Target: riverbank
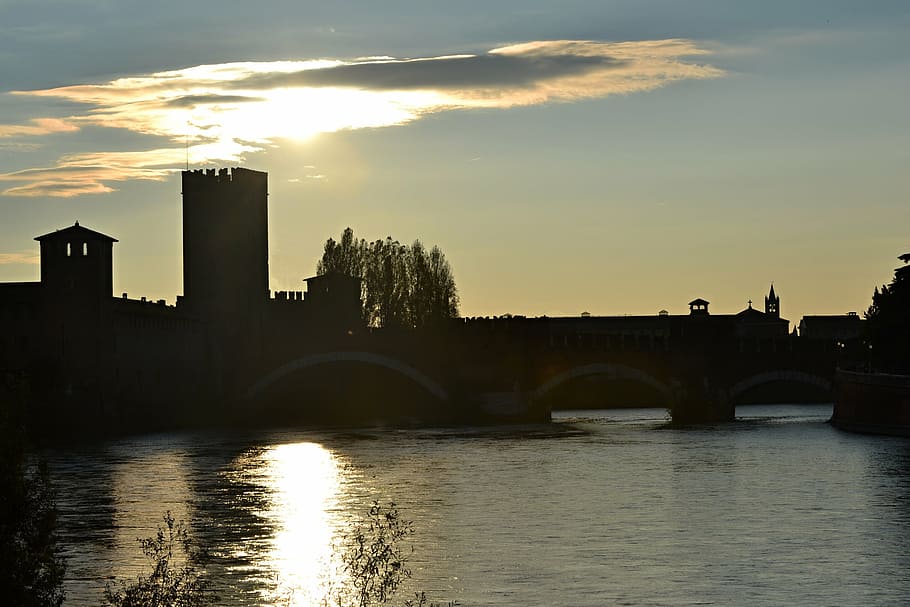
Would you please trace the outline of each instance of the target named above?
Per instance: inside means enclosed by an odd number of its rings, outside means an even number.
[[[842,430],[862,433],[901,436],[910,436],[910,376],[904,375],[856,372],[843,370],[838,370],[836,378],[836,398],[831,423]]]

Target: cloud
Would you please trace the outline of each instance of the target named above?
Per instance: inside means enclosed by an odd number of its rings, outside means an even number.
[[[167,101],[167,106],[175,108],[186,108],[201,105],[218,105],[242,103],[257,102],[261,102],[267,100],[263,98],[235,95],[199,94],[197,95],[189,95],[172,99]]]
[[[31,124],[19,125],[0,124],[0,138],[8,137],[41,136],[56,133],[74,132],[80,130],[78,126],[65,120],[56,118],[37,118],[29,121]]]
[[[40,258],[38,254],[33,252],[15,252],[11,253],[0,253],[0,265],[8,265],[19,264],[36,265],[40,263]]]
[[[132,180],[145,180],[160,181],[181,168],[188,153],[206,158],[219,155],[208,151],[209,145],[203,143],[185,149],[169,148],[128,152],[96,152],[62,156],[54,167],[28,169],[0,175],[0,182],[20,183],[0,192],[4,196],[36,197],[41,196],[68,198],[88,194],[101,194],[117,191],[108,184]],[[227,163],[240,163],[242,153],[259,149],[239,144],[232,145],[219,145],[219,150],[230,152],[217,159]]]
[[[108,183],[129,180],[162,180],[173,171],[169,168],[151,166],[147,163],[154,163],[153,157],[147,156],[148,152],[133,152],[109,155],[103,154],[92,154],[65,156],[53,167],[28,169],[0,175],[0,180],[18,184],[4,190],[2,195],[29,197],[46,196],[68,198],[88,194],[98,194],[116,191]],[[118,159],[133,162],[117,162]]]
[[[315,70],[302,70],[297,72],[257,74],[231,84],[235,88],[268,89],[282,87],[342,87],[375,90],[457,90],[475,88],[529,86],[544,80],[619,66],[619,62],[612,57],[579,55],[559,53],[537,57],[492,52],[484,55],[470,55],[448,56],[426,59],[388,60],[375,60],[346,64]]]
[[[126,179],[161,179],[189,160],[194,165],[222,162],[242,162],[245,154],[259,151],[284,139],[305,139],[321,133],[407,124],[431,113],[479,108],[504,109],[517,106],[564,102],[656,89],[678,80],[714,78],[724,74],[720,69],[691,60],[709,53],[689,40],[673,39],[614,43],[595,41],[536,41],[496,48],[484,53],[414,58],[368,57],[351,60],[322,59],[306,61],[240,62],[210,65],[122,78],[101,84],[86,84],[15,93],[37,99],[54,98],[85,105],[85,111],[63,119],[36,119],[29,125],[0,127],[0,134],[35,135],[73,131],[88,126],[122,130],[171,141],[171,147],[119,152],[91,151],[61,158],[54,167],[0,174],[0,181],[18,182],[2,194],[24,196],[52,195],[65,197],[113,191],[109,183]]]

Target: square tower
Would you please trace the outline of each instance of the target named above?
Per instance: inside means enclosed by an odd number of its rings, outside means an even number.
[[[111,297],[113,292],[112,269],[112,248],[117,239],[81,226],[77,220],[75,225],[34,238],[40,243],[40,272],[41,282],[51,298],[88,302],[96,304],[106,303]]]
[[[182,172],[183,215],[183,260],[184,298],[186,305],[200,312],[226,311],[231,308],[249,309],[249,305],[267,301],[269,293],[268,246],[267,173],[243,168],[187,171]]]

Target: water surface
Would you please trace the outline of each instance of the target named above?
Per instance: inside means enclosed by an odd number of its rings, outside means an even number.
[[[158,435],[121,440],[89,448],[52,451],[50,458],[60,498],[62,533],[69,564],[66,605],[98,605],[105,580],[136,575],[144,564],[135,538],[150,536],[166,510],[190,524],[193,534],[213,552],[209,570],[226,605],[316,605],[336,573],[339,544],[372,501],[395,502],[414,526],[411,581],[405,592],[422,589],[435,600],[457,600],[464,605],[882,605],[906,604],[910,595],[910,440],[842,433],[827,424],[831,406],[742,406],[736,423],[682,430],[664,428],[664,411],[655,409],[558,412],[552,425],[515,428],[263,432],[244,435],[214,433]]]

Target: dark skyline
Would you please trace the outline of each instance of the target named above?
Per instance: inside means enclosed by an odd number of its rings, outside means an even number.
[[[268,173],[236,168],[182,172],[182,206],[185,291],[170,305],[113,293],[114,237],[78,224],[40,235],[41,281],[0,283],[0,369],[37,390],[30,411],[32,422],[53,432],[79,422],[84,428],[151,431],[164,427],[209,427],[282,418],[360,424],[375,420],[468,423],[549,421],[553,391],[582,377],[604,376],[642,382],[654,388],[676,423],[734,419],[733,401],[746,387],[785,381],[830,387],[835,364],[848,360],[867,361],[858,315],[829,317],[829,328],[810,322],[798,337],[780,313],[782,301],[771,285],[762,310],[751,305],[735,314],[711,314],[707,299],[693,299],[686,315],[612,316],[458,318],[456,307],[445,306],[419,321],[393,308],[413,282],[430,289],[430,267],[395,266],[387,249],[360,274],[322,265],[319,275],[306,279],[306,292],[269,290]],[[402,394],[378,409],[370,395]],[[351,238],[340,255],[357,255]],[[368,314],[367,301],[378,302],[378,314]],[[153,408],[170,412],[162,418],[148,415]]]
[[[0,9],[0,210],[0,275],[5,280],[34,280],[38,273],[32,235],[78,220],[123,240],[114,274],[115,290],[166,299],[182,291],[178,171],[185,167],[187,141],[192,168],[243,165],[272,175],[270,285],[289,291],[315,266],[324,238],[349,225],[361,234],[392,234],[404,243],[420,237],[445,249],[459,280],[464,315],[685,312],[685,302],[701,295],[721,310],[739,310],[761,297],[772,280],[783,297],[784,317],[865,310],[874,285],[886,282],[893,252],[907,250],[906,122],[908,9],[904,3],[762,3],[703,1],[694,3],[504,2],[467,12],[445,4],[396,3],[365,7],[349,2],[317,7],[278,1],[267,12],[252,6],[111,3],[98,0],[74,6],[57,2],[5,2]],[[122,85],[162,81],[162,73],[185,88],[138,102]]]

